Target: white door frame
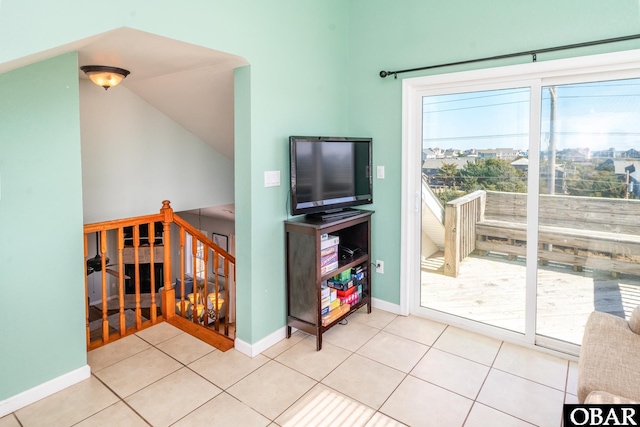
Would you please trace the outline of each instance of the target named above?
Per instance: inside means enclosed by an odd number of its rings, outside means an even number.
[[[540,92],[543,85],[627,78],[637,78],[640,74],[640,50],[627,51],[564,59],[405,79],[402,83],[402,172],[400,315],[415,314],[503,339],[529,346],[551,346],[560,351],[572,354],[577,354],[577,346],[535,335],[537,263],[527,263],[525,334],[520,334],[420,307],[420,291],[421,181],[422,117],[422,97],[427,94],[450,93],[460,91],[485,90],[525,81],[530,88],[533,101],[530,108],[530,137],[534,144],[530,143],[529,191],[527,201],[527,240],[527,259],[537,259],[537,245],[538,179],[540,130],[538,124],[540,117],[540,97],[535,95]]]

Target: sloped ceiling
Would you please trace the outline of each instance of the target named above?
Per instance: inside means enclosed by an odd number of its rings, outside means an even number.
[[[234,156],[233,89],[233,69],[239,66],[247,65],[247,61],[237,56],[127,28],[122,28],[78,42],[74,50],[78,51],[79,65],[107,65],[120,67],[128,70],[132,73],[121,83],[170,118],[226,157],[232,160]],[[79,78],[87,78],[80,70]],[[109,89],[115,91],[117,87]]]

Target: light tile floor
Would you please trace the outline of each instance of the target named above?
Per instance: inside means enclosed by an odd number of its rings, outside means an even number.
[[[369,314],[362,310],[350,316],[348,325],[337,325],[324,335],[322,351],[315,351],[315,338],[298,331],[252,359],[235,350],[222,353],[164,322],[87,354],[92,370],[91,378],[0,419],[0,427],[29,426],[247,426],[369,426],[382,427],[403,426],[561,426],[562,403],[576,403],[577,363],[417,317],[404,317],[377,310]]]

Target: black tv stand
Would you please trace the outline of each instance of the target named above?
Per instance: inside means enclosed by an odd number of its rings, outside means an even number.
[[[347,218],[364,213],[360,210],[349,208],[340,210],[334,211],[321,212],[312,214],[307,214],[306,217],[311,219],[323,221],[327,221]]]

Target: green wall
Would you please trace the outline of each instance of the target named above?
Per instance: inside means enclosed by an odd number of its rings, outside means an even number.
[[[18,393],[86,365],[85,340],[83,258],[82,241],[82,204],[77,62],[75,53],[62,56],[0,75],[0,361],[0,401]]]
[[[455,0],[447,1],[404,0],[398,3],[382,0],[349,0],[349,129],[351,134],[370,134],[374,139],[374,164],[386,166],[386,180],[374,180],[373,257],[385,261],[385,275],[373,274],[373,296],[395,304],[400,304],[400,249],[401,211],[402,87],[402,78],[528,62],[530,57],[476,64],[464,67],[453,67],[399,75],[397,80],[392,76],[382,79],[378,73],[382,70],[399,70],[549,47],[640,33],[640,12],[637,0],[621,0],[614,3],[597,0],[541,0],[537,1],[517,0]],[[556,58],[640,47],[639,41],[537,56],[539,61]]]

